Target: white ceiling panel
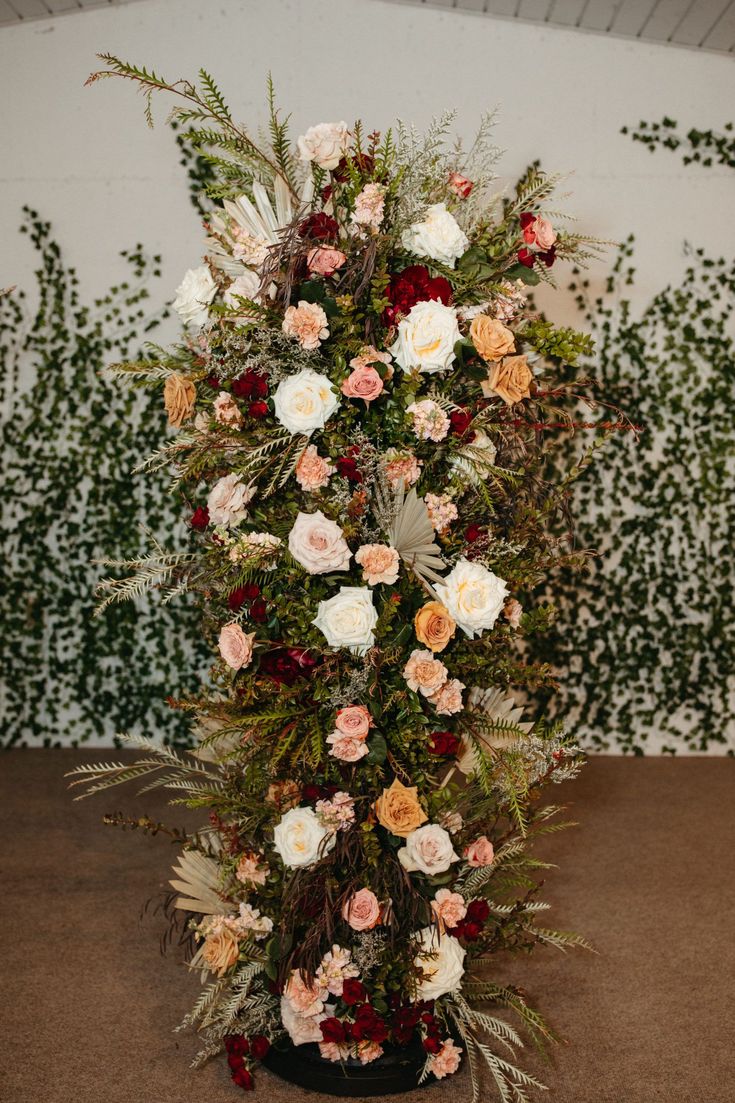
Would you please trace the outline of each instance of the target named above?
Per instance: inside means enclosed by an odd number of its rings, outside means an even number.
[[[728,0],[696,0],[690,7],[672,34],[671,40],[677,43],[692,46],[699,46],[709,35],[720,18],[730,5]]]
[[[556,23],[567,26],[576,26],[584,11],[586,4],[586,0],[554,0],[548,18],[549,22]]]
[[[701,44],[705,48],[731,51],[735,50],[735,0],[731,0],[731,3]]]

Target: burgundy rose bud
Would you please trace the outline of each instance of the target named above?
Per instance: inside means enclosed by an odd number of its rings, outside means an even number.
[[[225,1047],[228,1054],[235,1054],[241,1056],[247,1055],[249,1051],[249,1041],[242,1035],[230,1035],[225,1037]]]
[[[250,582],[243,585],[242,589],[245,600],[252,601],[260,596],[260,588],[257,584]]]
[[[548,268],[552,267],[556,258],[556,248],[553,244],[548,251],[539,252],[538,256]]]
[[[467,941],[471,942],[477,940],[482,932],[482,927],[480,923],[466,919],[463,920],[461,925],[462,929],[460,937],[462,937]]]
[[[266,378],[262,375],[252,370],[250,370],[232,381],[232,393],[238,397],[250,400],[267,398],[268,392],[268,386]]]
[[[238,612],[246,599],[245,587],[237,587],[230,592],[227,599],[229,608],[233,612]]]
[[[534,264],[534,255],[526,248],[521,248],[517,254],[518,262],[529,268],[533,268]]]
[[[331,1017],[321,1021],[319,1025],[325,1042],[341,1043],[345,1041],[345,1031],[343,1023],[335,1017]]]
[[[321,787],[315,784],[308,783],[302,787],[302,799],[308,803],[314,803],[321,798]]]
[[[228,1066],[233,1073],[244,1066],[244,1059],[240,1054],[232,1052],[227,1057]]]
[[[482,536],[485,534],[485,530],[482,526],[475,524],[470,524],[465,531],[465,539],[470,543],[474,543]]]
[[[464,437],[468,430],[474,416],[472,412],[465,409],[451,411],[449,415],[450,425],[450,431],[455,435],[459,437]]]
[[[269,1051],[270,1045],[269,1039],[263,1035],[257,1035],[250,1039],[250,1052],[253,1058],[258,1061],[262,1061]]]
[[[248,407],[248,415],[259,420],[267,416],[269,412],[268,404],[262,400],[257,400],[250,403]]]
[[[336,460],[336,465],[339,475],[345,478],[350,482],[359,484],[363,482],[363,476],[358,468],[355,460],[349,457],[344,457]]]
[[[215,390],[219,390],[221,384],[219,378],[216,373],[212,373],[207,376],[205,381],[209,387]]]
[[[193,529],[202,531],[208,527],[210,521],[208,507],[198,507],[195,510],[190,519],[190,525]]]
[[[268,615],[267,608],[267,604],[263,598],[257,598],[251,603],[249,612],[251,618],[255,623],[262,624],[267,620]]]
[[[456,755],[460,746],[460,738],[452,732],[443,731],[445,732],[433,732],[430,736],[430,744],[429,749],[430,753],[441,756],[445,756]]]
[[[353,167],[357,169],[360,174],[365,177],[373,175],[375,162],[373,157],[368,154],[358,153],[351,156]],[[349,178],[349,174],[347,164],[347,160],[344,156],[340,161],[336,169],[332,170],[334,178],[340,182],[344,182]]]
[[[246,1091],[254,1090],[254,1082],[253,1077],[249,1070],[244,1066],[232,1074],[232,1079],[234,1083]]]
[[[339,227],[336,220],[323,212],[318,212],[308,215],[299,225],[298,232],[301,237],[317,240],[336,240],[339,234]]]
[[[421,1014],[420,1018],[422,1023],[429,1025],[434,1024],[436,1020],[431,1012],[426,1011]]]
[[[489,903],[483,899],[475,899],[467,906],[467,914],[466,918],[476,923],[483,923],[488,919],[490,912]]]
[[[423,1040],[423,1047],[425,1051],[431,1054],[436,1054],[441,1050],[443,1043],[438,1037],[428,1036]]]
[[[364,985],[358,980],[354,978],[347,978],[344,982],[343,987],[342,1000],[349,1006],[365,1001],[367,997],[367,991]]]

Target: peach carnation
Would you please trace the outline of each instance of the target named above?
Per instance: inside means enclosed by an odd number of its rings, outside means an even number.
[[[313,492],[328,485],[330,476],[336,471],[336,467],[327,460],[319,455],[316,446],[310,444],[303,451],[296,465],[295,472],[296,479],[304,491]]]
[[[248,634],[244,633],[240,625],[235,622],[226,625],[221,629],[219,637],[219,651],[226,664],[234,670],[238,670],[248,665],[252,660],[254,633]]]
[[[448,928],[456,927],[467,913],[467,907],[464,899],[459,893],[443,888],[438,890],[432,902],[431,907],[441,924]]]
[[[383,465],[386,477],[392,486],[397,489],[402,485],[406,490],[420,479],[422,463],[411,453],[400,453],[395,450],[389,450],[385,456]]]
[[[463,710],[462,691],[466,686],[457,679],[449,679],[429,699],[439,715],[451,715]]]
[[[302,348],[309,350],[317,349],[322,341],[329,337],[328,320],[323,308],[317,304],[300,300],[297,306],[289,306],[286,310],[282,325],[283,332],[297,339]]]
[[[505,604],[503,608],[503,614],[508,621],[511,627],[516,628],[519,626],[522,613],[522,607],[516,598],[510,598]]]
[[[326,742],[330,747],[329,754],[339,760],[352,763],[358,761],[369,753],[369,749],[363,739],[346,736],[336,731],[327,737]]]
[[[379,924],[381,916],[381,908],[377,897],[369,888],[362,888],[348,898],[342,909],[342,917],[354,931],[363,931],[371,929]]]
[[[398,577],[400,561],[399,554],[395,549],[385,545],[375,544],[361,546],[355,554],[355,561],[362,566],[364,580],[370,585],[375,585],[383,583],[392,585],[396,583]]]
[[[314,1016],[320,1014],[324,1008],[325,986],[315,983],[307,983],[298,970],[293,970],[284,989],[284,995],[293,1011],[303,1016]]]
[[[434,657],[431,651],[416,649],[413,650],[405,667],[403,673],[409,687],[415,692],[420,692],[423,696],[430,697],[438,692],[447,681],[448,673],[446,666],[440,661]]]
[[[215,419],[219,424],[236,428],[240,428],[243,423],[243,416],[238,405],[229,393],[225,392],[221,392],[217,397],[213,405],[213,410]]]
[[[240,858],[237,865],[235,873],[236,879],[245,884],[260,885],[265,885],[269,869],[266,863],[261,864],[261,856],[253,853],[245,853]]]
[[[461,1047],[456,1046],[452,1039],[446,1039],[438,1053],[431,1056],[429,1062],[429,1070],[437,1079],[441,1079],[448,1075],[454,1074],[459,1068],[461,1057],[463,1051]]]

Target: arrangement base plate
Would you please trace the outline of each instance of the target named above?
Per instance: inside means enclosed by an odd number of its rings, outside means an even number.
[[[420,1042],[415,1041],[404,1047],[385,1045],[383,1057],[364,1066],[352,1058],[340,1063],[323,1059],[316,1044],[272,1046],[263,1062],[266,1068],[283,1079],[306,1089],[335,1096],[364,1098],[409,1092],[418,1088],[418,1081],[426,1059],[426,1055]],[[422,1086],[436,1081],[431,1077]]]

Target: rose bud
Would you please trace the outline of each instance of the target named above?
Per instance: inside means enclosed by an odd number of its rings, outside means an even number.
[[[268,404],[262,400],[257,400],[250,403],[248,407],[248,414],[255,419],[261,419],[267,416],[269,412]]]
[[[191,516],[190,525],[193,529],[201,531],[207,528],[210,522],[208,507],[198,507]]]
[[[234,612],[238,612],[246,599],[245,588],[243,587],[237,587],[230,592],[227,599],[230,610]]]
[[[250,1052],[254,1059],[260,1061],[265,1057],[269,1050],[270,1046],[270,1042],[268,1038],[263,1035],[255,1035],[250,1041]]]

